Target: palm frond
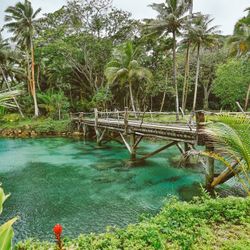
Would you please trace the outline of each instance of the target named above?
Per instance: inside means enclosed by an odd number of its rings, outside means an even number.
[[[216,145],[216,149],[221,153],[226,155],[230,155],[235,158],[239,158],[244,160],[250,171],[250,119],[246,117],[242,116],[235,117],[229,116],[218,116],[215,122],[207,126],[206,132],[214,145]]]

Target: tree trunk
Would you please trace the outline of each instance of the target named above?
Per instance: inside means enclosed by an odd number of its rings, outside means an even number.
[[[204,97],[203,108],[204,110],[208,110],[209,102],[208,104],[208,100],[209,94],[208,96],[208,91],[204,91]]]
[[[187,49],[186,53],[185,68],[184,85],[183,85],[182,102],[182,108],[183,112],[185,112],[187,99],[188,92],[189,76],[190,65],[189,65],[190,49],[190,45],[189,43]]]
[[[35,77],[35,71],[34,67],[35,63],[34,56],[34,49],[32,39],[31,41],[31,45],[30,43],[31,49],[30,47],[31,51],[31,92],[34,102],[35,116],[37,117],[39,115],[39,111],[37,101],[36,94]]]
[[[150,110],[153,111],[153,98],[151,94],[150,99]]]
[[[178,92],[178,88],[176,76],[177,75],[176,62],[176,34],[174,30],[173,32],[173,83],[175,87],[176,103],[176,120],[179,120],[179,103]]]
[[[132,89],[132,85],[130,81],[129,83],[129,89],[130,95],[131,105],[134,112],[136,112],[135,105],[134,106],[134,101]]]
[[[39,80],[40,76],[40,67],[38,64],[37,71],[37,86],[39,90],[40,91],[41,91],[40,82],[40,78]]]
[[[247,93],[245,103],[245,107],[244,108],[246,112],[248,108],[248,107],[250,92],[250,84],[249,84]]]
[[[59,106],[58,113],[58,117],[60,121],[61,119],[61,110]]]
[[[161,113],[162,111],[164,106],[166,94],[166,91],[164,91],[162,100],[160,110]]]
[[[26,51],[27,68],[27,75],[28,87],[27,85],[28,89],[28,92],[31,93],[31,79],[30,64],[30,58],[28,48]]]
[[[200,47],[198,44],[197,51],[197,64],[196,71],[195,86],[194,97],[193,102],[193,106],[192,111],[195,111],[196,107],[197,96],[198,84],[199,79],[200,63]]]
[[[193,11],[193,0],[190,1],[189,15],[191,15],[192,17]]]

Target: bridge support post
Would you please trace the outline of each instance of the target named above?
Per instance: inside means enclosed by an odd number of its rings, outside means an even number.
[[[190,149],[190,148],[187,142],[184,142],[184,167],[186,167],[191,163],[190,158],[190,154],[189,156],[188,152]]]
[[[136,159],[136,147],[137,149],[136,141],[136,137],[134,133],[133,132],[130,136],[130,146],[131,150],[130,155],[131,161],[135,161]]]
[[[211,192],[213,189],[212,184],[214,180],[214,159],[210,157],[208,157],[207,160],[206,178],[205,186],[207,190],[207,191]],[[215,151],[213,146],[207,146],[206,144],[206,151],[211,152]]]
[[[94,111],[95,119],[94,129],[95,128],[96,137],[97,145],[100,146],[106,131],[106,129],[105,129],[101,132],[98,128],[98,111],[95,107]]]
[[[83,134],[85,140],[87,136],[87,125],[85,124],[83,124],[83,129],[82,127],[83,130]]]

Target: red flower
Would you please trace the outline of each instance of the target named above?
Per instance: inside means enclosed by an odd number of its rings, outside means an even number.
[[[53,230],[55,234],[56,238],[60,238],[60,236],[62,232],[63,229],[61,225],[60,224],[56,224],[53,229]]]

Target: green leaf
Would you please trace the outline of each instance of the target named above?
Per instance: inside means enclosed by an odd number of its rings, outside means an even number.
[[[14,232],[12,226],[14,222],[19,218],[15,217],[7,222],[1,226],[0,227],[0,250],[11,250],[12,243],[12,239],[14,235]]]
[[[11,194],[5,195],[5,194],[2,188],[0,186],[0,215],[2,212],[3,208],[3,204],[5,201],[10,195]]]

